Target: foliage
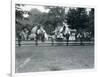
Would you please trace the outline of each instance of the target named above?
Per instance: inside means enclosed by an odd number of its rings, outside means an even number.
[[[89,26],[88,31],[92,32],[92,33],[94,37],[94,9],[93,7],[89,13]]]
[[[46,31],[50,34],[52,34],[55,29],[58,25],[59,23],[61,27],[64,20],[65,10],[65,8],[63,7],[52,6],[54,7],[47,6],[49,7],[46,7],[46,9],[49,9],[49,13],[48,13],[46,18],[45,19],[44,26],[46,27],[44,27]]]
[[[23,15],[24,11],[19,7],[24,6],[20,4],[16,4],[15,9],[15,13],[16,19],[22,19],[23,17]]]
[[[92,7],[91,10],[88,15],[87,12],[85,8],[69,8],[68,12],[64,12],[66,11],[65,7],[49,6],[45,6],[45,9],[49,9],[49,12],[48,13],[42,12],[37,9],[31,9],[31,11],[29,12],[25,11],[23,11],[20,7],[22,6],[23,7],[26,5],[16,4],[15,13],[16,19],[15,24],[16,22],[16,32],[17,30],[21,30],[25,28],[26,28],[30,31],[34,25],[35,24],[41,24],[48,34],[52,34],[56,27],[59,26],[63,26],[63,22],[66,22],[69,26],[69,28],[74,29],[76,29],[78,31],[82,31],[86,30],[93,33],[91,34],[94,34],[94,10]],[[29,16],[28,18],[24,18],[23,15],[26,12],[30,15]],[[27,21],[29,22],[26,22]],[[24,23],[26,24],[23,24]]]
[[[27,24],[23,24],[23,21],[29,21],[29,19],[24,17],[23,14],[27,12],[30,16],[30,13],[21,9],[21,7],[22,7],[26,6],[22,4],[16,4],[15,9],[15,15],[16,21],[15,19],[16,27],[16,33],[19,31],[24,30],[22,29],[26,28],[29,30],[31,30],[27,27],[31,27],[29,26],[27,26]],[[30,24],[28,24],[28,25],[29,25]]]
[[[67,16],[66,14],[66,19],[69,26],[69,28],[74,29],[78,30],[77,31],[86,29],[88,26],[88,16],[85,8],[73,8],[75,9],[71,9],[69,10]]]

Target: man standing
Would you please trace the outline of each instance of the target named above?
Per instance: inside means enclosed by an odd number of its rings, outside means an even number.
[[[70,33],[67,32],[65,36],[66,38],[66,43],[67,41],[66,45],[68,46],[69,40]]]
[[[38,23],[37,28],[35,34],[36,35],[35,40],[35,44],[37,47],[39,38],[39,33],[40,25]]]
[[[21,32],[19,30],[17,33],[18,42],[18,46],[21,46],[21,41],[22,37],[21,36]]]
[[[78,37],[80,41],[80,45],[83,45],[84,34],[82,32],[78,33],[78,34],[77,38]]]

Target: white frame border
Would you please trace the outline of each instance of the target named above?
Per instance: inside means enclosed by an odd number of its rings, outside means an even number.
[[[15,4],[19,4],[17,3],[22,4],[29,4],[36,5],[51,6],[57,6],[72,7],[79,7],[90,8],[94,8],[96,13],[96,6],[94,5],[87,5],[89,6],[82,4],[84,5],[78,4],[69,4],[71,3],[68,4],[64,3],[66,4],[59,3],[55,4],[57,3],[50,3],[48,2],[44,3],[38,2],[34,2],[35,1],[33,0],[34,1],[30,0],[23,1],[25,0],[19,1],[20,0],[16,0],[11,2],[12,6],[11,5],[12,11],[11,10],[12,15],[11,20],[11,26],[12,24],[11,28],[12,32],[11,30],[11,38],[12,36],[11,45],[11,56],[12,60],[11,58],[12,62],[11,60],[12,65],[11,72],[12,76],[19,76],[17,77],[21,76],[21,77],[25,76],[26,77],[27,76],[32,77],[30,76],[34,77],[32,76],[38,76],[40,73],[40,76],[38,77],[43,76],[47,77],[45,76],[48,74],[54,74],[55,77],[56,73],[62,73],[60,74],[66,73],[70,73],[68,74],[74,73],[72,74],[77,74],[77,72],[80,73],[85,72],[86,74],[86,72],[90,73],[91,72],[95,72],[97,68],[97,67],[94,68],[96,69],[87,69],[83,70],[85,69],[81,70],[74,70],[64,71],[50,72],[37,72],[23,73],[15,73]],[[95,63],[97,63],[97,59],[96,61],[97,57],[95,57]],[[32,4],[33,1],[34,3]],[[94,65],[96,66],[96,64]],[[96,23],[95,24],[96,26]]]

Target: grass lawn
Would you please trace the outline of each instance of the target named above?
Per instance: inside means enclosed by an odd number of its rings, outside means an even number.
[[[15,56],[16,54],[15,62],[16,60],[15,65],[16,67],[15,68],[17,73],[28,72],[32,72],[47,71],[52,71],[65,70],[80,69],[84,69],[93,68],[94,66],[94,46],[36,46],[38,47],[34,46],[26,46],[18,47],[16,46]]]

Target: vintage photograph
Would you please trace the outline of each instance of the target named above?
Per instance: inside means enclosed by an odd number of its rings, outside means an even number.
[[[51,6],[43,5],[23,4],[15,4],[15,73],[21,73],[36,72],[55,71],[72,70],[89,69],[93,69],[95,65],[94,56],[95,51],[94,50],[95,33],[94,29],[95,27],[94,23],[95,13],[95,9],[93,8],[87,7],[89,8],[81,7],[77,7]]]

